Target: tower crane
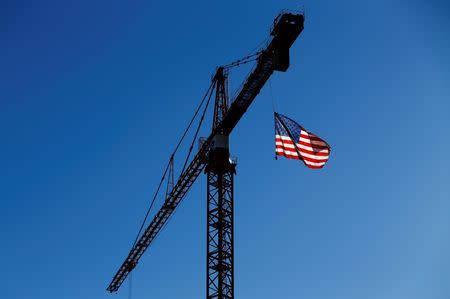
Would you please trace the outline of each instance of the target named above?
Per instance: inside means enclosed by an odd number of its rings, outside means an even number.
[[[290,64],[289,51],[294,42],[303,30],[304,22],[304,14],[285,11],[279,14],[273,23],[270,40],[266,47],[254,55],[256,65],[246,79],[234,99],[229,105],[227,86],[227,71],[228,67],[247,62],[245,59],[230,65],[217,68],[210,87],[211,92],[215,91],[215,103],[212,130],[209,136],[203,140],[196,155],[185,166],[177,182],[171,184],[164,202],[149,224],[138,237],[128,255],[114,276],[106,290],[112,293],[117,292],[124,281],[137,265],[141,257],[156,238],[188,192],[203,170],[207,176],[207,256],[206,263],[207,267],[206,294],[207,299],[234,299],[234,239],[233,204],[234,200],[233,185],[236,163],[230,159],[229,144],[229,136],[272,74],[276,71],[286,72]],[[174,161],[171,159],[171,169]]]

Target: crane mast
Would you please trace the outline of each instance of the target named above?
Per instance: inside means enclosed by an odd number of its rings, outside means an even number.
[[[234,281],[233,194],[233,178],[235,173],[236,163],[230,160],[228,137],[274,71],[285,72],[289,66],[289,49],[303,30],[304,18],[302,14],[283,12],[275,20],[271,31],[272,41],[258,54],[256,66],[249,75],[232,103],[228,105],[227,77],[226,70],[222,67],[218,68],[212,80],[216,90],[213,127],[211,134],[203,142],[199,150],[167,196],[164,203],[133,247],[115,275],[107,289],[110,292],[116,292],[128,275],[135,267],[146,250],[167,222],[200,174],[204,169],[207,176],[207,277],[207,283],[206,287],[207,299],[234,299]]]
[[[215,77],[216,83],[216,95],[213,125],[213,132],[215,135],[212,143],[210,149],[205,170],[207,177],[207,246],[206,271],[207,275],[206,286],[206,294],[207,299],[219,298],[233,298],[234,284],[234,223],[233,219],[234,213],[233,209],[234,203],[233,182],[236,164],[230,158],[228,134],[221,125],[228,112],[227,81],[227,75],[222,67],[217,69]]]

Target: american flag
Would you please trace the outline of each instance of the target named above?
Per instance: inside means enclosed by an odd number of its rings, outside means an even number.
[[[317,136],[307,131],[301,126],[291,119],[275,112],[275,131],[276,155],[282,156],[293,159],[302,160],[307,167],[315,169],[322,168],[328,160],[329,158],[331,148],[326,142]]]

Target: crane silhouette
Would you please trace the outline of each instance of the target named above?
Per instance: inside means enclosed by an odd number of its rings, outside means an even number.
[[[233,204],[234,199],[233,184],[234,175],[236,170],[236,162],[230,159],[229,144],[229,136],[272,74],[276,71],[284,72],[288,69],[290,62],[289,52],[292,45],[303,30],[304,22],[304,14],[284,11],[275,19],[272,27],[270,41],[263,49],[252,55],[225,66],[218,67],[205,97],[209,102],[213,93],[215,92],[214,114],[211,134],[202,141],[198,151],[193,158],[189,160],[193,147],[192,143],[181,174],[175,184],[173,177],[173,154],[168,165],[169,177],[165,200],[161,207],[145,230],[141,229],[132,248],[107,288],[108,292],[116,292],[130,273],[136,266],[142,256],[167,223],[167,222],[203,170],[207,176],[207,276],[206,293],[207,299],[234,299],[234,237]],[[241,88],[230,105],[228,95],[228,70],[233,67],[250,62],[256,60],[256,65],[245,80]],[[203,111],[202,122],[204,117]]]

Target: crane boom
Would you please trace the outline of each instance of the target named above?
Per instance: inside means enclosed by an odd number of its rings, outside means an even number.
[[[185,171],[180,177],[176,184],[168,196],[166,200],[140,238],[133,247],[125,260],[115,275],[107,289],[110,292],[116,292],[128,275],[134,268],[145,251],[161,230],[195,181],[205,166],[206,158],[212,138],[208,138],[204,143]]]
[[[275,19],[271,34],[273,37],[270,43],[259,55],[257,60],[257,64],[246,80],[242,88],[232,103],[227,113],[220,124],[215,128],[211,134],[203,143],[198,152],[177,182],[164,203],[142,235],[133,247],[125,260],[113,278],[107,289],[110,292],[116,292],[120,287],[128,275],[134,268],[143,254],[161,230],[207,164],[207,158],[215,136],[219,133],[225,135],[229,135],[237,124],[274,71],[286,71],[289,66],[289,50],[293,43],[303,30],[304,16],[300,14],[282,13]]]
[[[273,38],[269,45],[261,53],[258,58],[258,63],[245,82],[242,88],[232,103],[228,111],[221,124],[222,129],[226,135],[230,134],[239,121],[274,71],[281,71],[285,72],[289,66],[289,49],[303,30],[304,20],[304,16],[300,14],[282,13],[275,19],[273,28],[271,34]]]

